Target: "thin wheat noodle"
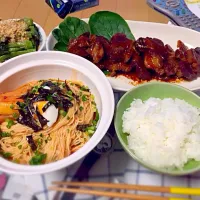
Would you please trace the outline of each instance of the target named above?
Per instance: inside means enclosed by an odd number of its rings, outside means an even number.
[[[34,141],[42,140],[39,149],[40,152],[47,155],[45,163],[48,163],[62,159],[70,155],[82,147],[88,141],[90,137],[84,132],[77,130],[77,125],[86,124],[90,124],[92,121],[97,108],[91,103],[94,101],[93,97],[90,92],[80,90],[82,83],[75,81],[67,81],[68,85],[74,94],[78,96],[80,92],[86,96],[87,101],[83,101],[82,99],[78,100],[75,99],[72,101],[73,105],[68,111],[66,117],[60,116],[55,124],[51,127],[38,132],[34,132],[33,129],[18,123],[14,124],[9,130],[7,127],[7,122],[3,122],[0,127],[3,132],[11,132],[12,137],[7,137],[1,138],[0,143],[1,149],[5,152],[10,152],[12,155],[12,160],[17,162],[21,164],[29,164],[30,159],[33,157],[34,153],[31,149],[25,137],[32,134]],[[35,82],[32,82],[19,88],[19,92],[15,91],[20,95],[24,88],[30,89],[30,85],[32,86],[36,84]],[[13,94],[9,91],[9,95]],[[80,111],[80,107],[84,108]],[[79,86],[75,85],[78,84]]]

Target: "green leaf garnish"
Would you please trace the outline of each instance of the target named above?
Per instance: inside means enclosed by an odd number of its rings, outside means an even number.
[[[67,51],[67,47],[70,39],[76,38],[83,34],[83,33],[90,32],[89,25],[84,21],[78,18],[74,17],[66,17],[64,21],[60,23],[59,28],[54,29],[52,33],[54,37],[57,41],[56,46],[55,44],[54,50],[63,51]]]
[[[92,15],[91,16],[89,20],[89,24],[91,32],[91,33],[99,36],[103,36],[109,40],[113,37],[112,36],[116,34],[117,33],[122,33],[126,35],[127,37],[128,38],[133,40],[135,39],[126,21],[118,14],[113,12],[107,11],[99,11]]]
[[[54,47],[54,50],[59,51],[61,51],[66,52],[67,50],[67,45],[65,43],[61,42],[57,42]]]

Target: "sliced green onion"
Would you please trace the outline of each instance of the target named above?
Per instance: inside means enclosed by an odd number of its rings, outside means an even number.
[[[79,109],[81,111],[84,109],[83,106],[80,106]]]
[[[13,120],[9,119],[6,119],[7,125],[6,127],[9,129],[15,124]]]
[[[13,113],[12,115],[14,119],[16,119],[20,116],[16,113]]]
[[[67,112],[63,110],[61,110],[59,111],[60,115],[62,115],[64,118],[67,114]]]
[[[82,101],[87,101],[88,100],[86,96],[84,94],[82,97]]]
[[[11,104],[10,107],[10,109],[14,109],[14,104]]]
[[[0,136],[3,137],[10,137],[12,135],[8,132],[0,132]]]
[[[9,158],[13,155],[9,152],[3,152],[2,155],[4,158]]]

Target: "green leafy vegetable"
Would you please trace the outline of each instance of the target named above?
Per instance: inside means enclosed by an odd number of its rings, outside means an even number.
[[[66,44],[67,42],[65,39],[67,38],[64,38],[60,29],[59,28],[55,28],[57,29],[54,29],[52,33],[55,39],[58,41],[62,42]]]
[[[54,50],[66,52],[67,50],[67,44],[61,42],[57,42],[54,47]]]
[[[79,37],[79,36],[83,34],[83,33],[90,32],[89,26],[87,23],[80,19],[75,17],[67,17],[64,21],[60,23],[59,28],[54,29],[52,33],[54,37],[57,41],[56,46],[55,44],[54,50],[63,51],[67,51],[67,46],[69,42],[70,39]]]
[[[96,35],[103,36],[109,40],[110,40],[113,35],[117,33],[124,33],[127,37],[127,38],[135,40],[133,39],[135,39],[127,23],[121,16],[116,13],[108,11],[99,11],[92,15],[89,20],[89,24],[91,32],[91,33]]]
[[[36,151],[35,156],[33,156],[29,162],[30,165],[39,165],[43,163],[46,158],[47,154],[43,154],[39,152],[37,152]]]
[[[20,145],[19,144],[18,149],[22,149],[22,145]]]

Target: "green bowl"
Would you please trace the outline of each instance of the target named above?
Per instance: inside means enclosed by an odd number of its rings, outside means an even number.
[[[183,175],[190,174],[196,172],[200,169],[200,161],[191,160],[187,163],[185,165],[182,169],[164,169],[154,167],[147,163],[146,163],[135,155],[133,151],[128,148],[127,137],[127,136],[122,130],[122,116],[125,110],[130,107],[131,102],[135,99],[147,100],[151,97],[159,98],[162,99],[167,98],[171,98],[175,99],[176,98],[184,100],[190,104],[196,107],[200,107],[200,97],[198,96],[194,93],[184,88],[177,85],[168,83],[160,82],[153,82],[149,83],[143,84],[142,85],[135,87],[124,95],[120,100],[118,103],[116,110],[115,119],[114,124],[115,122],[115,129],[119,140],[125,150],[132,158],[145,167],[155,171],[161,173],[172,175]]]

